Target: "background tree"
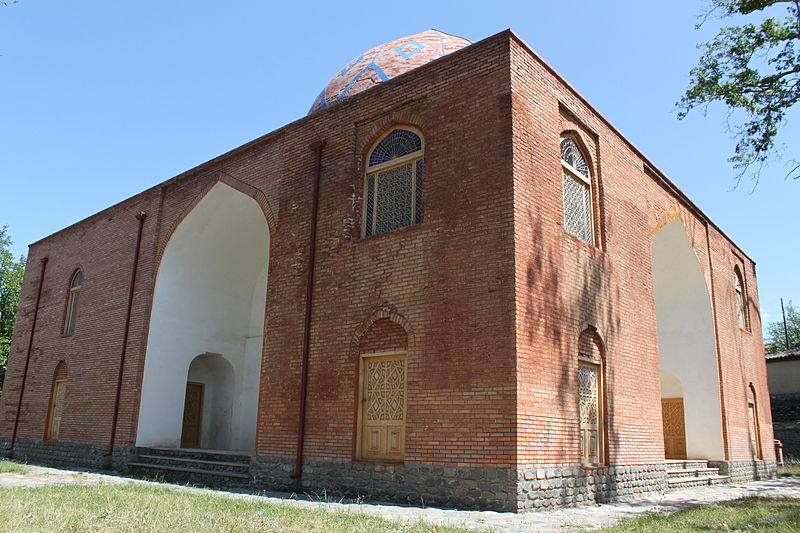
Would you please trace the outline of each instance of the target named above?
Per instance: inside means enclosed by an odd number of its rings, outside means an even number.
[[[7,234],[7,226],[0,226],[0,233],[0,392],[2,389],[8,356],[22,281],[25,265],[25,258],[20,256],[16,261],[8,247],[13,243]]]
[[[726,17],[750,15],[758,12],[766,17],[760,23],[750,23],[722,28],[713,40],[697,46],[704,52],[697,65],[691,70],[689,87],[678,103],[678,116],[682,119],[694,108],[716,102],[723,102],[729,111],[729,123],[737,141],[734,154],[729,160],[738,171],[737,184],[750,168],[756,184],[762,167],[772,159],[781,159],[780,147],[776,145],[776,137],[781,126],[785,124],[787,111],[800,99],[800,31],[800,0],[711,0],[711,7],[702,17],[696,27],[700,27],[714,14]],[[800,163],[792,159],[787,177],[800,178]],[[782,6],[787,10],[785,17],[767,17],[764,10],[782,12]]]
[[[773,353],[786,350],[786,336],[784,331],[783,319],[769,323],[766,329],[765,343],[767,353]],[[800,348],[800,310],[794,308],[790,300],[785,308],[786,322],[790,347],[794,349]]]

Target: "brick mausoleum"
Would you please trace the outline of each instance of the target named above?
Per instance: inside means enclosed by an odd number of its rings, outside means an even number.
[[[31,245],[0,413],[0,445],[6,456],[48,464],[168,472],[268,489],[332,493],[395,501],[511,511],[605,501],[678,487],[774,477],[775,461],[754,262],[660,171],[511,30],[474,43],[432,30],[373,48],[336,73],[307,116],[224,154]]]

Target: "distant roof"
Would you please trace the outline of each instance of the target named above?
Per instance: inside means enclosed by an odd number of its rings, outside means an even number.
[[[765,356],[768,361],[783,360],[800,359],[800,347],[799,347],[771,354],[766,354]]]

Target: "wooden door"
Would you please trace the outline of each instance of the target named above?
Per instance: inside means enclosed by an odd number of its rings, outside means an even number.
[[[750,441],[751,450],[754,459],[761,460],[757,419],[756,408],[754,402],[748,402],[748,421]]]
[[[204,385],[201,383],[187,382],[184,409],[181,443],[181,448],[198,448],[200,445],[200,439],[202,416]]]
[[[662,398],[662,415],[665,455],[665,459],[687,459],[686,449],[685,428],[684,409],[683,398]]]
[[[48,426],[46,439],[51,440],[56,440],[58,439],[66,394],[67,380],[55,380],[52,392]]]
[[[578,368],[578,385],[579,393],[580,445],[581,461],[585,464],[597,464],[601,462],[600,444],[602,439],[601,424],[602,416],[600,399],[600,365],[581,363]]]
[[[363,365],[362,416],[362,433],[361,452],[362,458],[401,461],[404,455],[405,422],[406,360],[405,355],[394,355],[377,357],[365,357]]]

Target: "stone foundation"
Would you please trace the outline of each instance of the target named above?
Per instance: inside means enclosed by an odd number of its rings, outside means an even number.
[[[107,456],[107,446],[94,445],[82,443],[59,441],[45,443],[43,440],[17,438],[13,451],[7,449],[11,439],[3,436],[0,440],[0,449],[6,458],[19,462],[41,464],[71,468],[82,468],[96,470],[124,470],[129,462],[136,456],[136,447],[115,447],[112,458]]]
[[[298,481],[289,478],[295,466],[292,460],[262,457],[254,458],[252,466],[254,485],[265,488],[303,493],[315,498],[341,497],[412,504],[422,506],[436,506],[503,511],[517,511],[517,472],[510,468],[476,468],[417,465],[394,465],[353,462],[305,461],[302,479]]]
[[[709,461],[709,467],[718,468],[721,475],[730,476],[732,483],[746,483],[751,481],[773,479],[777,477],[777,463],[772,459],[767,461]]]
[[[664,464],[635,465],[585,469],[581,467],[527,469],[499,468],[467,468],[409,465],[385,465],[365,463],[341,463],[314,461],[306,462],[302,480],[298,483],[289,477],[293,470],[293,461],[260,457],[253,462],[254,482],[259,487],[303,493],[315,497],[343,497],[424,505],[513,512],[610,502],[665,491],[667,475]]]
[[[662,464],[637,465],[590,468],[577,467],[526,469],[519,471],[518,494],[518,510],[540,509],[612,502],[631,497],[664,492],[666,488],[666,467]]]
[[[356,500],[383,501],[416,505],[513,512],[605,503],[665,492],[667,488],[667,471],[664,463],[593,468],[574,467],[517,469],[511,468],[475,468],[326,461],[305,461],[302,479],[296,480],[291,478],[295,462],[286,458],[252,457],[250,464],[250,488],[293,492],[322,500],[346,498]],[[0,437],[0,453],[17,461],[80,468],[125,470],[129,462],[135,461],[138,449],[131,447],[116,447],[113,458],[105,457],[106,447],[102,446],[65,442],[44,443],[40,440],[17,439],[13,454],[5,449],[10,439]],[[776,461],[708,462],[735,483],[776,478]]]

